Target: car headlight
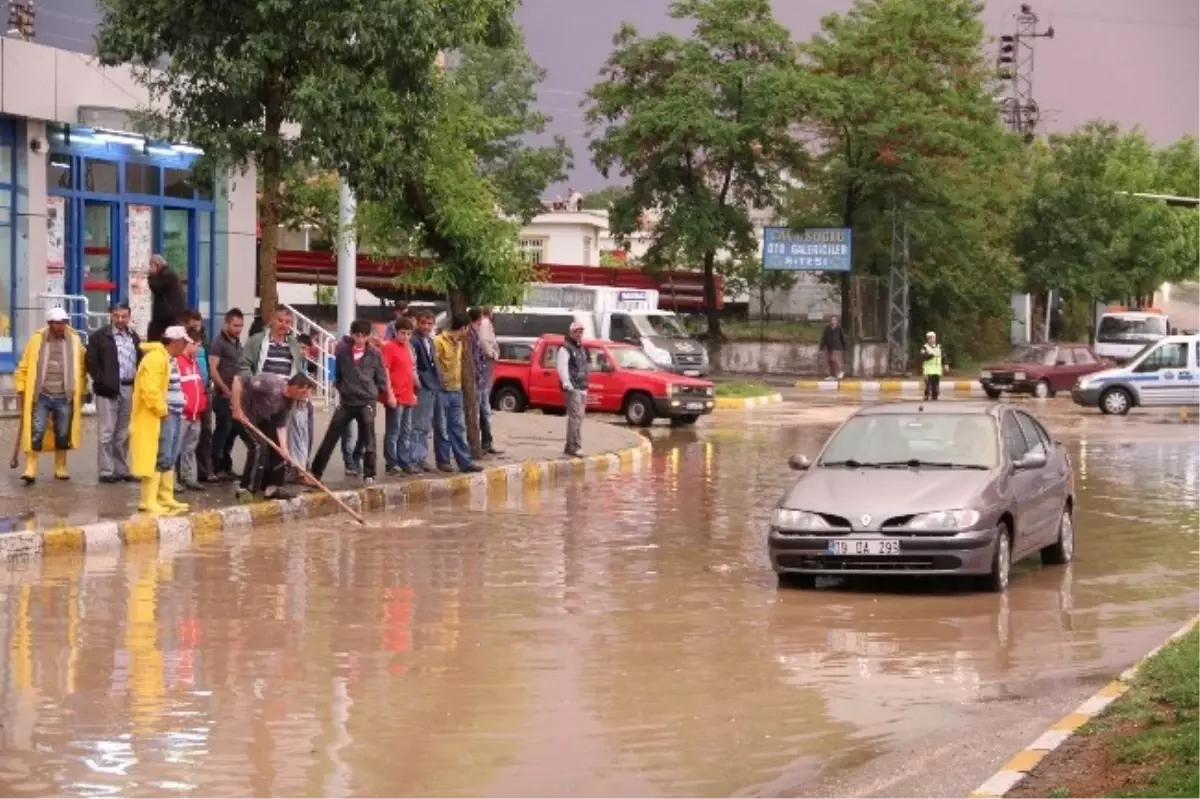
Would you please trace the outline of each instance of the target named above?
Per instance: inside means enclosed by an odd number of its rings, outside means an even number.
[[[668,351],[660,349],[655,349],[653,350],[646,350],[647,354],[653,362],[659,365],[666,365],[668,366],[672,364],[672,356]]]
[[[983,370],[985,371],[981,371],[981,378],[986,379],[991,379],[992,375],[991,371]]]
[[[678,386],[672,383],[668,383],[665,388],[667,396],[673,395],[677,392]]]
[[[772,526],[788,530],[817,530],[828,529],[829,525],[820,515],[804,511],[785,508],[777,508],[774,512],[772,518]]]
[[[969,529],[979,521],[980,515],[978,511],[966,509],[929,512],[916,515],[908,523],[906,527],[916,530],[940,531]]]
[[[1017,371],[1014,375],[1014,379],[1018,381],[1025,381],[1027,376],[1025,372],[1021,371]]]
[[[1090,381],[1086,378],[1080,378],[1077,382],[1075,387],[1080,390],[1084,390],[1088,389],[1090,385]]]

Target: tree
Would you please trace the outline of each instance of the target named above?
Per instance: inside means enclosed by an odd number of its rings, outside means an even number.
[[[849,12],[825,16],[819,32],[803,49],[817,85],[812,129],[820,154],[803,187],[795,192],[790,220],[793,225],[829,224],[853,228],[855,274],[885,281],[890,271],[893,217],[896,212],[909,232],[911,329],[915,339],[922,331],[936,328],[951,347],[960,351],[976,348],[984,319],[1006,319],[1019,274],[1007,244],[1014,203],[1020,192],[1020,175],[1012,168],[1020,143],[999,125],[993,98],[993,66],[984,56],[984,32],[978,0],[857,0]],[[842,277],[842,316],[856,336],[849,275]]]
[[[801,169],[806,159],[802,143],[791,135],[791,123],[805,114],[805,76],[787,30],[773,18],[769,0],[673,0],[669,16],[694,22],[694,34],[685,39],[667,33],[643,39],[632,25],[624,23],[613,38],[614,50],[601,71],[602,79],[587,93],[587,118],[596,137],[591,146],[594,164],[606,178],[614,172],[630,179],[628,194],[615,198],[610,215],[610,228],[617,237],[632,235],[642,214],[654,210],[659,216],[645,260],[648,268],[668,268],[677,264],[703,263],[709,340],[718,347],[721,339],[716,280],[718,256],[737,261],[757,251],[757,238],[749,210],[776,206],[781,198],[785,175]]]
[[[628,186],[610,185],[584,195],[583,209],[609,211],[614,203],[629,196],[630,192]]]
[[[760,321],[764,324],[770,321],[770,308],[776,292],[789,291],[796,285],[799,276],[795,272],[783,270],[769,270],[765,269],[761,258],[754,257],[732,262],[723,262],[717,266],[725,281],[725,289],[730,295],[752,294],[757,297],[760,309]]]
[[[281,185],[285,164],[311,159],[345,176],[355,190],[378,194],[397,190],[401,175],[422,157],[436,94],[434,62],[439,53],[481,41],[500,42],[509,34],[516,0],[368,0],[350,5],[310,0],[247,0],[233,4],[217,0],[99,0],[102,16],[96,45],[103,65],[133,62],[136,79],[150,91],[152,110],[146,115],[153,132],[174,140],[185,139],[202,148],[209,159],[231,169],[256,164],[262,179],[261,206],[260,285],[262,312],[269,316],[277,301],[275,274]],[[298,125],[298,136],[284,136],[285,122]],[[385,142],[387,159],[379,154]]]

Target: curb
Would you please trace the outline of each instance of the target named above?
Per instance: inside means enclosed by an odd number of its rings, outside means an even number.
[[[0,534],[0,564],[28,563],[54,554],[109,551],[137,544],[168,544],[174,549],[198,541],[213,541],[225,532],[299,520],[332,516],[342,511],[324,494],[307,493],[290,500],[275,500],[194,512],[178,516],[136,516],[127,520]],[[648,461],[652,446],[647,440],[637,446],[583,458],[518,462],[472,474],[381,484],[361,489],[335,492],[339,499],[361,512],[400,508],[462,494],[478,494],[485,500],[490,490],[550,483],[559,478],[602,472],[636,470]]]
[[[1160,644],[1140,658],[1133,665],[1086,700],[1071,713],[1059,720],[1028,746],[1008,761],[1005,766],[968,795],[970,799],[999,799],[1009,792],[1051,752],[1075,735],[1080,728],[1104,711],[1110,704],[1129,690],[1130,684],[1143,664],[1160,652],[1165,646],[1189,633],[1200,621],[1200,615],[1193,618]]]
[[[866,393],[891,393],[924,392],[924,382],[917,380],[843,380],[839,381],[831,379],[817,380],[798,380],[794,387],[802,389],[853,394]],[[947,393],[978,395],[985,395],[978,381],[966,380],[943,381],[940,385],[940,391]]]
[[[719,397],[715,398],[714,410],[739,410],[783,402],[782,394],[775,394],[752,397]]]

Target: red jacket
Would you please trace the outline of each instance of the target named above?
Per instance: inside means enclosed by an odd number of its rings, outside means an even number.
[[[185,398],[183,418],[190,421],[195,421],[201,418],[208,408],[208,399],[204,380],[200,374],[196,358],[181,354],[176,360],[180,373],[181,385]]]
[[[416,369],[411,346],[398,340],[389,340],[382,348],[383,360],[396,401],[398,405],[409,406],[416,405],[417,401],[415,391]]]

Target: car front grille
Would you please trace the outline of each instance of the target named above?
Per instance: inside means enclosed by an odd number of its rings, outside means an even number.
[[[703,365],[703,354],[681,354],[677,353],[675,356],[676,362],[680,365],[685,365],[689,366],[694,365]]]
[[[1014,372],[1000,372],[994,371],[991,378],[993,382],[1013,382],[1014,378]]]
[[[834,556],[823,554],[812,555],[804,554],[779,554],[776,559],[778,566],[785,569],[800,569],[830,571],[940,571],[953,570],[961,567],[962,562],[960,558],[952,555],[925,555],[906,553],[899,556]]]
[[[687,396],[708,397],[708,388],[701,386],[678,386],[674,389],[677,396]]]

